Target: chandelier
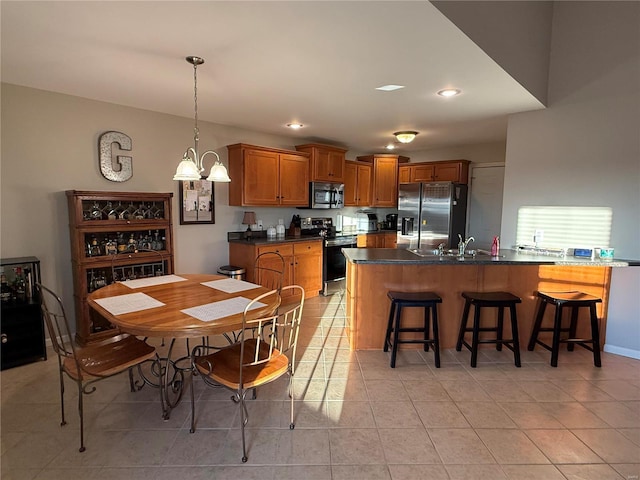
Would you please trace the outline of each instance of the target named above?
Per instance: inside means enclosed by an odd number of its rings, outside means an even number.
[[[187,56],[186,61],[193,65],[194,73],[194,110],[195,114],[194,139],[194,147],[190,147],[186,150],[173,178],[173,180],[200,180],[204,169],[203,161],[205,156],[209,154],[215,155],[216,159],[206,180],[216,182],[231,182],[228,174],[217,153],[212,150],[205,151],[200,157],[198,150],[199,139],[198,118],[197,91],[197,66],[204,64],[204,59],[196,56]]]

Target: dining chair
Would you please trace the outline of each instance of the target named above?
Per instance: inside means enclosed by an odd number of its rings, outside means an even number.
[[[239,404],[243,454],[242,462],[248,461],[245,436],[245,427],[248,422],[248,413],[246,405],[246,396],[248,391],[272,382],[287,374],[289,375],[290,417],[290,429],[295,429],[293,385],[297,341],[304,303],[305,291],[300,285],[282,287],[283,294],[291,301],[279,308],[277,313],[259,318],[252,317],[251,313],[258,303],[270,296],[277,295],[277,291],[273,290],[257,297],[246,306],[243,315],[242,329],[237,343],[215,351],[210,347],[198,346],[193,349],[192,355],[193,375],[200,375],[206,385],[214,387],[225,387],[235,392],[230,399]],[[191,433],[195,433],[195,407],[193,377],[191,387]]]
[[[147,360],[152,360],[156,355],[155,348],[133,336],[120,333],[106,339],[83,346],[77,345],[70,329],[62,300],[58,295],[48,288],[38,283],[36,285],[44,318],[54,350],[58,356],[61,411],[61,425],[66,425],[64,405],[64,373],[77,384],[78,390],[78,410],[80,421],[80,452],[85,451],[84,440],[83,396],[96,392],[95,383],[121,373],[128,372],[131,391],[139,390],[142,386],[138,387],[134,384],[132,368],[140,365]]]
[[[282,288],[285,269],[285,261],[281,254],[274,252],[266,252],[258,255],[254,262],[254,282],[271,290],[276,290],[280,292]]]

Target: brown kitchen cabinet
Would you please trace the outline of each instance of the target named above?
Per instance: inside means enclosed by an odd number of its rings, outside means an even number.
[[[361,156],[357,157],[358,160],[372,165],[373,178],[372,181],[372,197],[370,206],[377,207],[397,207],[398,164],[410,161],[408,157],[386,154],[377,154],[375,155]]]
[[[399,166],[399,183],[413,183],[435,181],[450,181],[455,183],[468,184],[468,175],[469,161],[465,160],[456,160],[454,161],[430,162],[423,162]]]
[[[88,306],[87,297],[90,292],[115,281],[174,273],[174,257],[172,237],[172,193],[124,192],[111,192],[70,190],[65,192],[67,197],[76,320],[76,338],[82,344],[97,341],[111,335],[113,326]],[[117,254],[108,254],[115,247]],[[136,251],[141,247],[146,251]]]
[[[345,165],[344,196],[344,206],[370,206],[371,202],[372,174],[372,166],[363,162],[352,161],[346,160]]]
[[[296,145],[296,150],[310,155],[310,181],[345,183],[345,154],[347,149],[329,145],[315,144],[305,144],[303,145]]]
[[[397,233],[394,231],[389,231],[387,232],[380,232],[363,234],[357,235],[357,248],[397,248]]]
[[[229,258],[230,264],[246,269],[246,279],[250,282],[254,281],[253,274],[254,260],[260,254],[268,252],[277,252],[285,259],[285,270],[283,280],[283,286],[296,284],[303,287],[307,298],[318,296],[319,292],[322,288],[322,239],[317,240],[261,244],[256,244],[245,242],[229,242]]]
[[[238,206],[272,206],[303,207],[309,205],[309,153],[290,151],[244,144],[227,145],[229,162],[229,174],[232,180],[229,186],[229,205]]]

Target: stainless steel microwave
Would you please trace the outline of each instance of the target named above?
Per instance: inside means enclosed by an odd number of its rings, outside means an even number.
[[[344,184],[336,183],[310,182],[310,195],[309,208],[316,209],[343,208],[344,204],[343,191],[344,193]]]

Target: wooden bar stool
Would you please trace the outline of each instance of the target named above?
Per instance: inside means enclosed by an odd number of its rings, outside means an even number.
[[[516,303],[521,303],[521,299],[508,292],[463,292],[462,297],[466,299],[460,325],[458,340],[456,346],[456,351],[461,351],[462,344],[471,351],[471,367],[475,368],[477,364],[478,345],[484,343],[496,343],[496,350],[501,351],[503,345],[513,351],[516,368],[521,367],[516,307]],[[498,308],[498,318],[496,327],[480,327],[480,312],[482,307],[491,307]],[[512,339],[503,339],[503,328],[504,310],[509,307],[512,333]],[[496,339],[479,339],[480,332],[496,332]],[[474,305],[474,320],[472,328],[467,327],[468,318],[471,305]],[[470,345],[464,338],[466,332],[472,332],[472,341]]]
[[[431,344],[433,347],[436,367],[440,368],[440,355],[437,310],[437,304],[442,302],[442,298],[432,292],[402,292],[390,291],[386,294],[391,301],[391,305],[385,339],[384,348],[385,353],[391,347],[392,351],[390,364],[391,368],[395,368],[396,357],[398,345],[402,343],[419,343],[424,345],[424,351],[428,351]],[[424,307],[424,325],[421,327],[400,327],[403,307]],[[423,332],[423,339],[407,339],[401,340],[398,335],[404,332]],[[430,324],[432,322],[433,338],[430,338]],[[393,339],[390,338],[393,329]]]
[[[593,352],[594,362],[595,367],[601,367],[601,361],[598,320],[596,310],[596,303],[602,302],[600,298],[579,291],[561,292],[543,292],[539,291],[535,293],[540,298],[531,336],[528,345],[528,350],[533,351],[536,343],[540,345],[551,352],[551,367],[557,367],[560,343],[567,343],[567,351],[573,351],[576,344],[588,350]],[[588,307],[590,312],[591,338],[584,339],[576,337],[578,314],[580,307]],[[541,327],[542,322],[547,304],[555,304],[554,327]],[[562,327],[562,312],[564,307],[571,309],[570,323],[568,327]],[[540,332],[553,332],[551,346],[537,339]],[[562,340],[561,333],[568,332],[568,338]]]

